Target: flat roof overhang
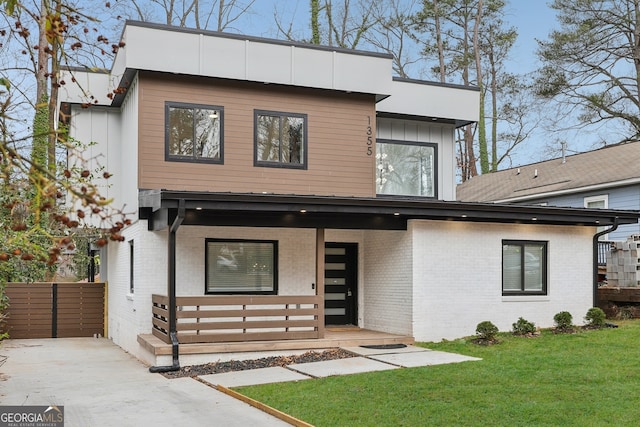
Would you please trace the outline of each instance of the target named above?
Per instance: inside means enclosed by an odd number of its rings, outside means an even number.
[[[176,191],[164,190],[139,190],[140,218],[149,220],[149,230],[161,230],[172,224],[178,213],[179,203],[183,201],[185,214],[182,225],[313,228],[406,230],[408,221],[413,219],[477,222],[587,226],[609,226],[615,224],[632,224],[638,222],[640,211],[631,211],[486,203],[453,202],[428,199],[393,197],[361,198],[355,197],[307,196],[250,193],[248,194]]]

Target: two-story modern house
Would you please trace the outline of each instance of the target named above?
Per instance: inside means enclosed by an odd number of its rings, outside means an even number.
[[[490,320],[506,331],[520,315],[542,326],[552,326],[554,313],[567,309],[579,319],[593,303],[591,241],[599,226],[638,221],[636,214],[621,211],[455,202],[455,129],[478,119],[479,92],[473,88],[394,78],[389,55],[132,22],[126,23],[122,38],[127,45],[117,53],[112,69],[105,73],[70,70],[82,88],[65,85],[63,107],[69,114],[72,137],[94,143],[86,157],[97,157],[114,175],[105,189],[116,205],[136,213],[134,222],[122,232],[127,242],[108,245],[101,253],[102,278],[108,282],[108,337],[137,357],[156,365],[193,363],[198,353],[262,349],[327,347],[329,335],[341,344],[340,334],[380,332],[378,344],[449,339],[473,334],[479,321]],[[90,108],[80,108],[88,95],[99,101]]]

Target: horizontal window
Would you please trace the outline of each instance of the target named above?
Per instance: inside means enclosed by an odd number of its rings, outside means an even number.
[[[176,161],[223,163],[223,107],[172,103],[166,103],[166,160]]]
[[[307,116],[303,114],[283,113],[255,110],[255,165],[266,166],[300,168],[306,168],[307,126]]]
[[[225,294],[277,294],[277,241],[230,240],[206,239],[205,256],[206,260],[205,271],[206,280],[205,293],[210,294],[218,293]]]
[[[378,140],[376,146],[376,180],[377,194],[417,196],[426,197],[437,197],[437,145],[428,143],[419,143],[396,141],[384,141]]]
[[[524,294],[547,295],[547,242],[523,241],[503,241],[503,252],[502,257],[503,265],[502,270],[502,287],[503,295],[519,295]]]

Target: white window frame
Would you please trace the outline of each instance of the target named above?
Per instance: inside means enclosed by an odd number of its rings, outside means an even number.
[[[604,208],[591,208],[594,209],[608,209],[608,194],[601,194],[603,195],[590,196],[584,197],[583,202],[585,208],[590,208],[588,204],[596,202],[604,201]],[[608,233],[599,237],[599,240],[604,241],[608,240]],[[603,231],[607,227],[601,226],[597,227],[597,232]]]

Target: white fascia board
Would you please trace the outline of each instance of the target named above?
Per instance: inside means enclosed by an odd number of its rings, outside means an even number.
[[[478,90],[474,88],[409,80],[396,80],[393,83],[391,96],[379,102],[376,108],[379,112],[447,119],[462,122],[477,122],[479,118],[479,110],[480,94]]]
[[[127,45],[118,51],[112,70],[112,76],[122,76],[127,69],[148,70],[181,74],[231,79],[382,95],[389,95],[392,84],[392,58],[385,55],[356,52],[275,41],[215,33],[181,30],[135,24],[126,26],[122,39]]]
[[[112,91],[111,82],[111,76],[105,72],[99,72],[83,71],[76,68],[71,70],[65,70],[61,72],[61,80],[65,80],[65,85],[61,86],[59,90],[59,101],[75,104],[88,103],[95,105],[111,105],[111,100],[107,95]]]

